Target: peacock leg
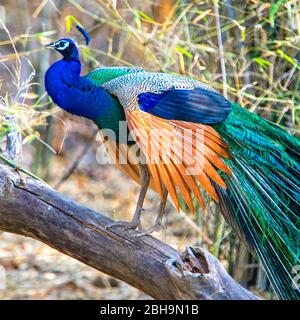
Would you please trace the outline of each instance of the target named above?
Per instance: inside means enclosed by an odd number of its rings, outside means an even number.
[[[140,217],[143,209],[143,205],[146,194],[149,187],[150,177],[150,175],[146,164],[140,163],[138,164],[140,179],[140,183],[141,187],[135,211],[132,219],[130,222],[120,221],[114,222],[107,227],[110,228],[116,226],[123,226],[125,230],[132,229],[136,229],[137,227],[141,227]]]
[[[137,233],[137,237],[139,237],[150,234],[156,231],[160,231],[160,230],[162,227],[162,221],[165,211],[165,207],[167,199],[168,193],[167,189],[165,187],[163,190],[163,197],[160,203],[160,204],[157,217],[156,218],[154,225],[148,229],[144,230],[142,230],[138,235]]]
[[[136,227],[141,227],[140,217],[143,209],[143,205],[146,194],[149,187],[150,177],[148,169],[146,164],[139,164],[139,168],[140,180],[141,187],[134,215],[131,222],[128,223],[127,228],[128,229],[132,228],[133,229],[138,228]]]

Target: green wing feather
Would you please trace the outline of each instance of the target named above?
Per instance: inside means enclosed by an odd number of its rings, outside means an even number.
[[[96,86],[101,86],[105,83],[111,80],[127,74],[141,72],[145,71],[144,70],[140,68],[132,67],[125,67],[121,66],[119,67],[107,67],[99,68],[93,71],[92,71],[85,76],[86,77],[93,82]]]

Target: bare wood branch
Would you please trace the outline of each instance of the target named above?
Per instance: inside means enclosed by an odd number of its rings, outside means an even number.
[[[180,255],[176,250],[164,243],[150,236],[135,237],[136,231],[125,231],[121,228],[107,229],[112,220],[73,201],[40,182],[29,178],[20,182],[19,176],[5,165],[0,164],[0,229],[6,231],[34,238],[98,270],[124,281],[157,299],[199,299],[203,300],[218,299],[257,299],[259,298],[242,287],[226,273],[220,262],[209,253],[199,248],[188,247],[184,253]]]

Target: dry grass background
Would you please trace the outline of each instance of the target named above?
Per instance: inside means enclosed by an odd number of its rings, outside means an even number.
[[[49,103],[43,89],[43,76],[49,65],[58,58],[57,54],[44,50],[43,45],[53,40],[66,36],[76,38],[79,43],[85,73],[99,66],[113,66],[118,65],[139,66],[152,71],[174,72],[194,77],[209,84],[220,91],[224,90],[224,74],[221,69],[217,22],[220,22],[226,72],[226,90],[230,99],[287,129],[292,134],[300,135],[299,87],[300,1],[275,0],[271,1],[244,1],[222,0],[218,1],[134,0],[130,1],[74,0],[15,1],[1,0],[0,4],[6,8],[6,29],[0,29],[0,49],[1,141],[5,141],[5,134],[9,128],[2,114],[8,108],[15,116],[24,139],[23,156],[19,164],[42,178],[54,187],[60,184],[59,190],[86,205],[118,219],[129,219],[134,208],[138,187],[110,165],[100,166],[95,159],[100,142],[93,138],[94,130],[87,121],[65,114]],[[33,240],[4,233],[0,233],[0,264],[7,269],[7,289],[0,291],[0,298],[81,299],[132,299],[145,298],[144,294],[126,285],[99,273]],[[169,203],[166,221],[168,228],[157,236],[181,250],[187,244],[198,244],[207,248],[219,258],[238,281],[268,298],[274,298],[268,283],[258,264],[227,226],[213,205],[204,213],[199,210],[194,218],[177,214]],[[145,205],[145,225],[152,224],[158,204],[158,197],[151,192]],[[78,34],[69,24],[77,18],[91,34],[92,44],[87,48]],[[81,160],[72,175],[65,181],[61,180],[77,158]],[[216,17],[216,4],[220,10]],[[85,148],[90,144],[87,153]]]

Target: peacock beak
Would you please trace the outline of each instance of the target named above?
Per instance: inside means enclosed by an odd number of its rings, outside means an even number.
[[[55,49],[54,42],[53,42],[51,43],[50,43],[44,46],[46,48],[51,49]]]

